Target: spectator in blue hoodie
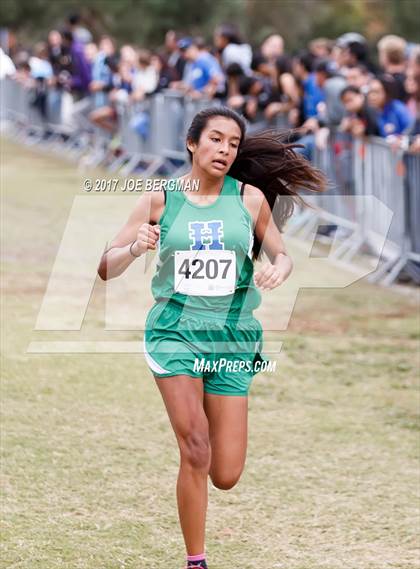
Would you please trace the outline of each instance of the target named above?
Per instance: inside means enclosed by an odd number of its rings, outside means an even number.
[[[394,78],[390,75],[383,75],[372,80],[369,86],[368,98],[368,102],[378,113],[378,124],[379,132],[381,137],[386,137],[390,135],[399,135],[405,132],[410,126],[412,122],[412,118],[406,106],[401,100],[396,99],[396,92],[397,86]]]
[[[302,96],[300,112],[300,116],[297,126],[305,121],[309,118],[314,117],[318,114],[317,108],[319,103],[325,101],[325,96],[321,88],[317,83],[315,74],[313,71],[315,59],[309,52],[302,52],[293,59],[293,74],[300,85]]]
[[[182,90],[186,93],[198,97],[204,95],[209,97],[213,97],[221,82],[224,82],[224,75],[219,63],[216,58],[204,49],[200,49],[196,41],[192,38],[184,38],[178,41],[178,46],[187,62],[185,67],[182,81],[171,84],[172,87]]]

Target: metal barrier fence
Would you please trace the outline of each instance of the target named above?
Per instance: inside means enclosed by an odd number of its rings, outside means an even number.
[[[418,217],[420,210],[420,155],[407,153],[400,148],[394,148],[383,139],[374,137],[354,140],[340,133],[333,133],[326,148],[315,150],[314,163],[327,174],[330,184],[329,190],[308,200],[315,205],[315,210],[306,210],[289,229],[287,234],[311,239],[323,225],[330,229],[330,235],[320,238],[336,244],[330,257],[351,263],[359,252],[369,253],[380,260],[378,269],[369,276],[368,280],[386,285],[392,284],[404,268],[408,271],[415,282],[420,285],[420,226]]]
[[[332,258],[351,262],[359,252],[371,252],[382,259],[378,269],[371,275],[370,280],[391,285],[404,267],[410,266],[415,281],[420,283],[420,227],[418,216],[420,209],[420,156],[394,149],[384,139],[374,138],[353,140],[350,136],[334,131],[324,149],[315,148],[313,162],[326,173],[330,181],[329,190],[316,196],[304,196],[316,206],[294,217],[286,232],[303,238],[314,237],[335,242]],[[194,115],[203,108],[220,104],[220,101],[197,100],[186,97],[176,91],[166,90],[135,104],[116,104],[119,152],[114,154],[110,153],[111,136],[93,125],[86,116],[91,107],[73,101],[69,93],[53,89],[46,90],[42,109],[37,103],[37,90],[28,88],[10,78],[0,81],[0,118],[14,137],[28,143],[41,143],[72,158],[80,160],[87,166],[103,165],[121,175],[140,174],[145,177],[155,175],[177,176],[186,171],[189,160],[185,145],[186,133]],[[287,127],[285,115],[274,120],[278,129]],[[360,199],[372,196],[380,201]],[[389,218],[392,212],[392,221],[389,227]],[[327,231],[319,231],[326,225]],[[383,208],[376,206],[381,201]]]
[[[72,119],[74,103],[71,94],[60,89],[51,88],[43,90],[41,82],[34,87],[29,88],[20,83],[9,78],[5,78],[0,83],[0,115],[2,119],[11,119],[19,124],[41,130],[49,129],[54,130],[71,131],[72,125],[71,123]]]
[[[408,233],[413,252],[420,254],[420,233],[419,229],[420,225],[420,157],[417,155],[406,153],[404,157],[404,162],[406,170],[406,176],[407,212]]]
[[[338,133],[332,133],[326,147],[322,149],[315,146],[313,158],[314,165],[326,174],[328,181],[328,187],[327,191],[317,195],[313,195],[309,193],[304,194],[305,199],[316,209],[307,209],[292,223],[286,232],[290,235],[297,235],[304,239],[316,237],[321,240],[331,242],[327,232],[334,230],[334,238],[336,230],[341,236],[346,237],[357,233],[359,222],[356,209],[354,169],[354,147],[352,138],[348,134]],[[343,252],[337,247],[330,256],[337,259],[341,258]]]
[[[319,195],[318,200],[318,205],[325,211],[341,220],[348,221],[348,228],[353,228],[356,221],[356,212],[354,208],[354,200],[348,198],[355,196],[355,188],[353,172],[354,154],[354,150],[352,140],[350,136],[345,134],[338,134],[334,133],[330,138],[329,143],[324,150],[315,149],[314,162],[317,167],[327,174],[330,186],[328,193]]]

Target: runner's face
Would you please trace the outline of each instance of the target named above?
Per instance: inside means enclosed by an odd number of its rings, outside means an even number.
[[[188,146],[193,155],[193,162],[203,170],[214,177],[223,177],[229,170],[237,156],[238,148],[241,138],[241,131],[239,126],[233,119],[222,117],[215,117],[208,120],[206,127],[202,131],[198,144],[191,142]]]

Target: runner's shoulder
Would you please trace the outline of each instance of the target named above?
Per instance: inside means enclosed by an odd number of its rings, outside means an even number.
[[[257,187],[250,184],[246,184],[244,188],[243,203],[251,215],[253,219],[255,226],[256,224],[261,212],[265,211],[266,212],[270,211],[270,207],[263,192]]]
[[[264,203],[268,203],[264,194],[261,189],[257,187],[250,184],[246,184],[244,188],[243,197],[243,201],[246,206],[250,209],[257,211],[262,207]]]
[[[258,198],[261,200],[265,199],[264,193],[259,188],[248,183],[246,183],[244,187],[244,196]]]

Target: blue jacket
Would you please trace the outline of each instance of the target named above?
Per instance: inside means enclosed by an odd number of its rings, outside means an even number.
[[[183,81],[195,90],[202,91],[215,76],[223,77],[223,73],[216,58],[209,53],[203,53],[193,62],[187,63],[184,69]]]
[[[400,100],[392,100],[386,104],[381,114],[379,114],[378,121],[380,136],[385,137],[391,134],[401,134],[409,127],[413,120],[406,106]]]
[[[322,89],[317,85],[315,77],[315,73],[311,73],[303,82],[303,88],[304,92],[303,97],[303,110],[304,120],[308,119],[306,118],[317,116],[317,106],[319,102],[325,101],[325,95]]]

